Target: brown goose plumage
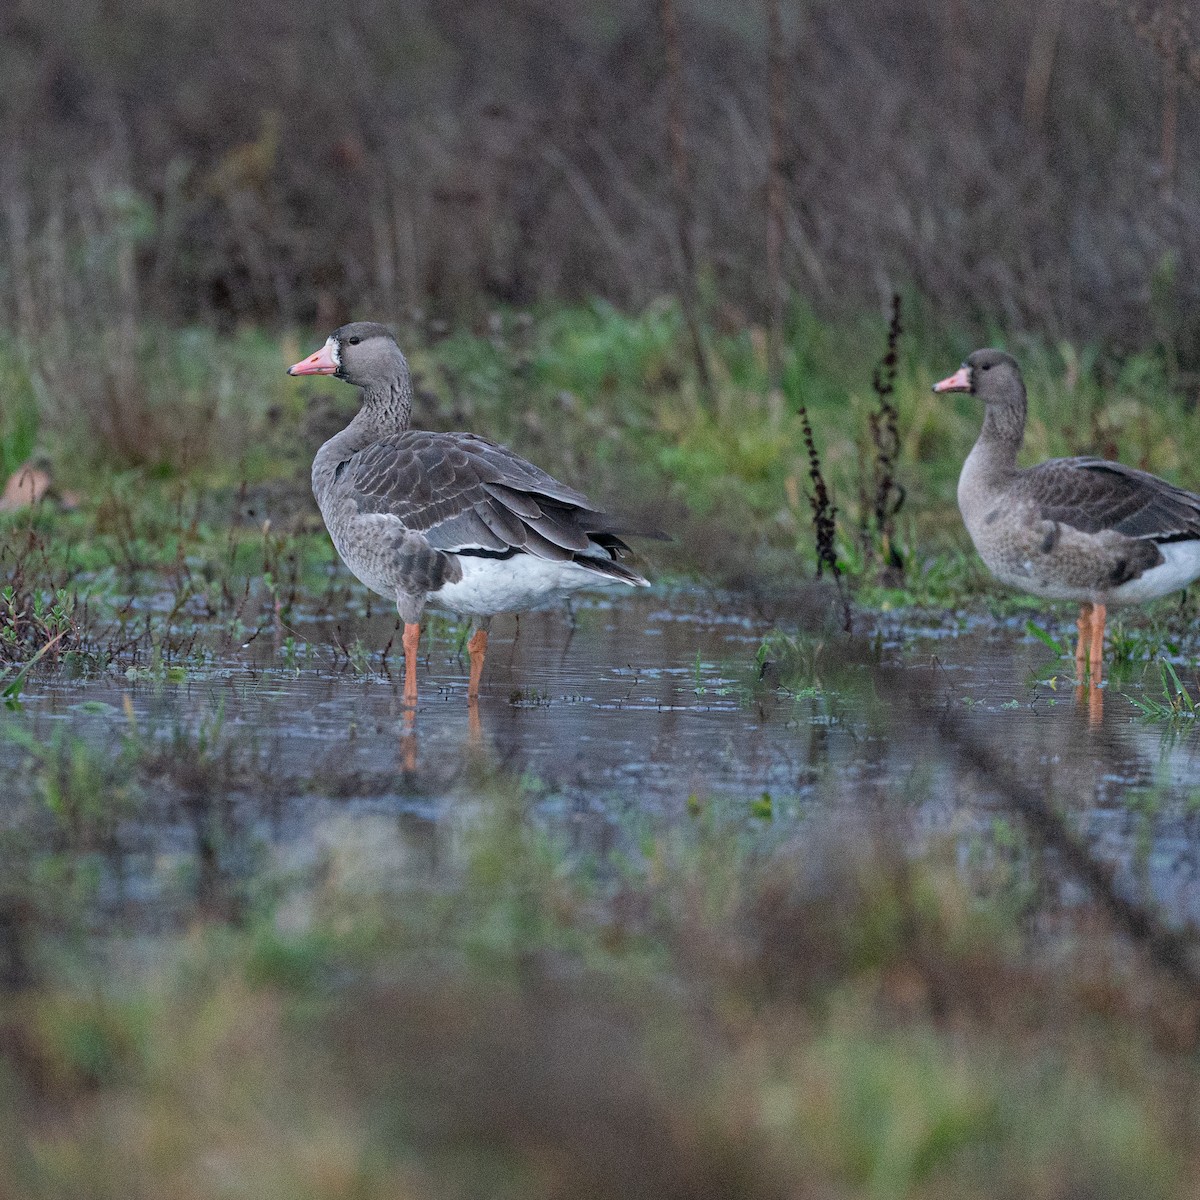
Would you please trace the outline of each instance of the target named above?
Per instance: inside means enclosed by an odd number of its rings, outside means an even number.
[[[361,387],[362,406],[347,428],[320,447],[312,467],[313,491],[340,558],[365,585],[394,601],[405,625],[406,695],[416,701],[415,662],[420,617],[427,601],[472,617],[470,697],[476,696],[492,615],[520,611],[584,588],[617,584],[648,586],[648,581],[618,560],[630,549],[619,535],[634,532],[590,503],[587,498],[501,445],[471,433],[437,433],[409,430],[413,394],[409,368],[389,328],[361,321],[338,328],[319,351],[289,368],[289,375],[329,374]]]
[[[1086,658],[1094,680],[1100,677],[1107,606],[1148,601],[1181,589],[1200,576],[1200,497],[1143,471],[1094,457],[1055,459],[1021,471],[1015,466],[1026,422],[1026,393],[1017,361],[1000,349],[976,350],[955,374],[933,386],[935,392],[969,392],[985,402],[983,430],[962,468],[957,497],[969,533],[984,563],[1001,581],[1041,597],[1075,600],[1081,604],[1077,661],[1081,673]]]

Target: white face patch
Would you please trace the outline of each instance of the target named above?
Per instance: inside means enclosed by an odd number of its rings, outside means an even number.
[[[333,361],[340,369],[341,364],[339,348],[337,340],[331,336],[327,339],[326,346]]]

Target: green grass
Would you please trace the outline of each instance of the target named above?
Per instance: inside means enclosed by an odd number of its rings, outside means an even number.
[[[954,499],[958,470],[978,431],[980,416],[971,397],[935,397],[929,383],[949,371],[970,346],[922,336],[919,305],[909,305],[917,335],[901,338],[896,391],[901,446],[895,473],[906,494],[893,542],[905,569],[884,571],[859,518],[870,475],[873,355],[883,349],[883,321],[867,317],[830,324],[800,306],[790,313],[782,407],[769,401],[761,330],[714,333],[709,344],[717,401],[708,408],[695,385],[688,340],[677,308],[665,301],[629,315],[601,303],[535,314],[499,313],[480,331],[461,329],[431,342],[415,330],[400,331],[419,383],[416,423],[433,428],[469,428],[506,442],[618,512],[674,534],[673,543],[639,543],[650,576],[728,585],[786,603],[805,592],[816,565],[798,406],[807,405],[838,513],[837,554],[857,606],[878,612],[919,609],[1043,620],[1044,605],[998,587],[969,545]],[[15,400],[0,417],[0,453],[10,465],[37,451],[53,465],[55,491],[36,511],[0,515],[0,583],[14,588],[21,612],[0,611],[0,652],[18,667],[40,652],[55,632],[36,615],[56,606],[75,615],[48,662],[104,663],[98,630],[134,626],[154,644],[136,670],[177,670],[197,624],[225,623],[230,638],[287,618],[294,608],[379,607],[337,564],[308,489],[309,464],[316,445],[354,412],[354,391],[332,380],[288,380],[282,370],[324,333],[287,337],[148,328],[114,356],[112,343],[84,336],[69,352],[8,339],[0,353],[0,373]],[[1200,418],[1154,353],[1116,361],[1091,348],[1019,344],[1032,401],[1026,462],[1054,454],[1103,451],[1200,488],[1200,467],[1182,449],[1200,438]],[[1169,600],[1113,624],[1112,653],[1117,668],[1187,649],[1187,614]],[[107,381],[131,379],[130,412],[115,426]],[[173,596],[170,610],[134,614],[127,602],[149,591]],[[6,685],[18,700],[21,681],[10,673]]]
[[[1132,702],[1146,719],[1171,723],[1194,722],[1200,714],[1200,706],[1195,698],[1181,680],[1175,665],[1166,659],[1158,661],[1161,691],[1158,696],[1144,692],[1140,694],[1127,694],[1127,698]]]
[[[971,346],[902,337],[896,392],[901,442],[897,473],[906,495],[897,530],[905,576],[880,580],[863,547],[861,500],[871,464],[867,417],[876,404],[870,376],[885,339],[883,321],[864,318],[832,325],[799,306],[789,316],[782,409],[770,405],[761,330],[713,334],[710,346],[717,401],[710,410],[696,389],[688,342],[678,310],[665,301],[630,315],[600,303],[528,316],[500,313],[480,332],[461,330],[430,344],[416,332],[400,333],[423,389],[415,419],[432,428],[469,428],[498,438],[592,492],[600,501],[677,533],[676,544],[649,551],[658,568],[779,590],[812,573],[815,562],[798,407],[807,406],[839,516],[839,555],[867,607],[950,604],[997,592],[970,550],[953,498],[959,467],[978,431],[980,415],[971,397],[935,397],[929,389]],[[353,392],[335,381],[289,381],[283,367],[326,331],[278,341],[254,332],[222,337],[203,330],[146,329],[127,348],[83,337],[65,360],[56,347],[13,343],[0,354],[0,375],[14,399],[0,424],[0,458],[7,469],[37,448],[50,455],[58,488],[80,497],[80,514],[60,526],[84,566],[100,570],[114,555],[105,539],[121,533],[131,543],[129,556],[162,561],[179,550],[180,511],[192,519],[190,548],[222,538],[244,483],[277,534],[315,525],[306,483],[310,456],[338,416],[353,412]],[[1032,403],[1025,460],[1079,452],[1107,453],[1200,488],[1200,467],[1185,449],[1200,437],[1200,418],[1153,353],[1116,361],[1085,348],[1022,344],[1013,347],[1023,362]]]

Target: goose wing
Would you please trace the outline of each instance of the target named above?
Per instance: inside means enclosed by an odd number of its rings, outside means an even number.
[[[337,467],[337,479],[344,495],[351,497],[361,513],[394,515],[406,529],[422,535],[432,547],[451,553],[505,553],[520,550],[555,562],[595,556],[598,545],[612,558],[629,548],[617,537],[618,523],[594,507],[585,495],[565,485],[505,447],[473,434],[411,431],[379,440],[354,454]]]
[[[1087,534],[1112,530],[1132,538],[1153,540],[1157,542],[1200,539],[1200,497],[1148,473],[1108,460],[1092,457],[1051,460],[1019,474],[1019,491],[1039,505],[1042,518],[1074,527]]]

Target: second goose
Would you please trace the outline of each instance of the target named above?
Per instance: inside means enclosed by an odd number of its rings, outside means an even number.
[[[1042,598],[1079,601],[1077,667],[1081,676],[1086,662],[1094,681],[1101,677],[1107,607],[1146,602],[1184,588],[1200,576],[1200,497],[1150,474],[1106,459],[1087,456],[1049,460],[1028,469],[1017,469],[1017,456],[1023,441],[1027,410],[1026,393],[1019,366],[1011,355],[995,348],[972,352],[957,372],[933,386],[935,392],[968,392],[984,403],[983,430],[963,466],[958,485],[958,502],[969,534],[986,567],[1002,582]]]

